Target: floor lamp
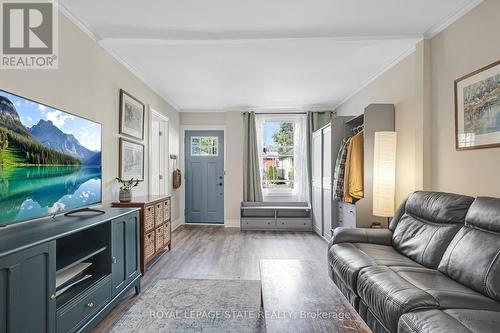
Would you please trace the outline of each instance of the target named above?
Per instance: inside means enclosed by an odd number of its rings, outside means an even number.
[[[387,218],[387,227],[389,224],[389,219],[394,215],[395,207],[395,188],[396,166],[396,155],[397,133],[385,131],[383,132],[375,132],[374,149],[373,189],[373,215],[375,216]],[[372,227],[379,228],[381,227],[380,223],[373,222]]]

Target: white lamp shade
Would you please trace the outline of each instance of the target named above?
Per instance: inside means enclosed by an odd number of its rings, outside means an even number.
[[[395,187],[396,165],[396,154],[397,132],[375,132],[374,151],[373,187],[373,215],[383,217],[391,217],[394,215],[395,205]]]

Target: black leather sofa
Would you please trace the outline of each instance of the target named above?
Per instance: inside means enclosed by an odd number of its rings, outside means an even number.
[[[500,332],[500,199],[483,197],[475,198],[454,194],[434,192],[415,192],[400,206],[388,229],[362,229],[336,228],[328,249],[329,274],[334,282],[375,333],[384,332],[410,333],[439,332],[459,333]]]

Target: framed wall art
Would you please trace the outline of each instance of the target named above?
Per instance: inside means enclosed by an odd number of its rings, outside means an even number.
[[[143,140],[144,136],[144,129],[145,107],[144,103],[135,98],[123,90],[120,90],[120,134],[122,134],[139,140]]]
[[[500,147],[500,61],[496,62],[460,78],[455,81],[455,115],[456,137],[456,150],[466,150],[486,148]]]
[[[144,179],[144,145],[136,142],[131,141],[126,139],[120,138],[119,157],[119,174],[120,178],[124,180],[137,179],[143,181]]]

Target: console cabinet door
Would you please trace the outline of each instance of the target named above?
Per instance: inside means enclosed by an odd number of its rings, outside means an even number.
[[[55,314],[56,310],[55,289],[55,242],[49,242],[0,258],[0,333],[37,332],[55,332]],[[54,294],[54,300],[50,296]]]
[[[113,263],[112,268],[112,275],[113,297],[117,294],[135,278],[138,274],[139,268],[139,217],[138,213],[133,213],[112,221],[112,259]]]

